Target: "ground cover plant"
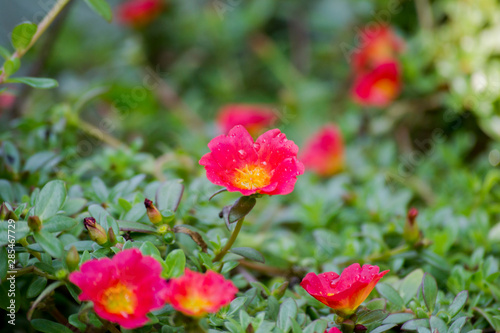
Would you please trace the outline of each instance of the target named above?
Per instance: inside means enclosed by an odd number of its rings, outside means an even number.
[[[500,5],[495,1],[412,1],[318,0],[314,1],[172,0],[62,0],[26,6],[0,0],[0,28],[8,38],[0,39],[0,283],[1,332],[84,332],[381,333],[385,332],[454,333],[500,332],[500,185],[500,112],[498,108],[498,40]]]

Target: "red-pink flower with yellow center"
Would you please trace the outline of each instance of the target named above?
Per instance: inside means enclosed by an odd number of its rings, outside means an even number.
[[[374,70],[358,76],[354,84],[352,92],[354,98],[360,105],[382,107],[389,105],[398,95],[401,89],[400,72],[397,62],[392,62],[380,65],[374,69]]]
[[[352,57],[352,65],[354,70],[358,73],[368,71],[384,63],[394,61],[399,53],[403,50],[404,46],[403,40],[399,38],[389,26],[381,25],[374,31],[367,29],[361,30],[361,42],[357,50]]]
[[[377,283],[389,270],[384,271],[379,273],[379,266],[366,265],[352,264],[343,271],[340,276],[333,272],[324,273],[317,275],[311,272],[307,274],[300,284],[308,293],[319,301],[333,309],[339,316],[346,317],[354,313],[359,306],[369,295]]]
[[[243,104],[233,104],[223,107],[218,113],[216,122],[221,132],[227,134],[231,129],[237,125],[241,125],[246,128],[251,135],[255,136],[261,133],[265,129],[273,125],[277,119],[277,115],[271,108],[259,105]]]
[[[119,5],[117,9],[117,14],[119,19],[122,23],[130,25],[138,28],[146,25],[152,22],[160,14],[163,9],[163,4],[162,0],[129,0],[124,3]]]
[[[228,191],[233,192],[239,191],[244,195],[250,195],[256,193],[274,195],[292,193],[296,181],[296,177],[304,172],[304,166],[297,158],[298,148],[293,141],[287,140],[285,134],[281,133],[279,129],[270,130],[261,135],[255,142],[244,126],[238,125],[229,131],[228,135],[221,135],[211,140],[208,145],[211,151],[202,157],[198,163],[204,166],[209,180],[214,184],[226,187]]]
[[[209,313],[215,313],[222,307],[228,305],[235,297],[238,290],[230,280],[226,280],[223,275],[212,271],[208,271],[203,274],[186,269],[184,275],[178,278],[173,278],[168,280],[167,297],[167,303],[171,304],[175,309],[187,315],[195,317],[202,317]]]
[[[300,159],[304,164],[307,170],[310,170],[322,176],[330,176],[341,171],[344,165],[344,146],[342,136],[340,130],[333,124],[328,124],[324,126],[308,140],[302,153]]]
[[[105,319],[120,324],[123,328],[132,329],[145,325],[149,320],[146,315],[151,311],[162,307],[165,303],[167,287],[165,280],[161,278],[162,265],[152,257],[142,255],[138,249],[129,249],[118,253],[112,259],[106,258],[90,260],[81,265],[80,271],[76,271],[70,274],[69,278],[71,282],[78,286],[82,291],[78,298],[82,301],[92,301],[96,314]]]

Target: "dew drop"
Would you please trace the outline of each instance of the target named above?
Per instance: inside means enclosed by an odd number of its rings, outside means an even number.
[[[335,288],[338,283],[340,280],[340,276],[338,277],[337,278],[332,280],[331,282],[330,280],[330,287]]]
[[[267,162],[265,161],[264,160],[261,164],[265,166],[266,164],[267,166]]]
[[[245,150],[241,149],[239,151],[238,149],[238,154],[241,159],[245,159],[247,156],[247,152]]]
[[[259,150],[260,148],[260,144],[259,143],[255,143],[254,142],[253,147],[255,150]]]

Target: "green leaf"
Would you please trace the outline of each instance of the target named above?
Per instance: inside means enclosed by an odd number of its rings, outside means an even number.
[[[400,309],[404,306],[404,302],[403,300],[397,291],[391,286],[384,283],[380,283],[376,285],[376,288],[380,295],[387,299],[388,301],[398,309]]]
[[[231,301],[227,315],[230,316],[237,313],[237,311],[243,307],[248,298],[249,297],[242,296],[244,297],[238,297]]]
[[[424,301],[426,305],[428,310],[432,313],[434,310],[438,292],[437,283],[433,276],[427,273],[424,276],[422,283],[422,290]]]
[[[119,226],[119,229],[123,231],[129,231],[145,233],[156,233],[157,229],[157,228],[151,225],[146,224],[138,222],[126,221],[122,220],[118,220],[117,222]]]
[[[420,327],[430,328],[429,322],[429,320],[425,319],[415,319],[409,321],[404,324],[403,325],[401,329],[404,330],[416,330]]]
[[[104,0],[85,0],[85,1],[90,8],[95,12],[101,16],[106,20],[111,23],[112,17],[112,11],[110,5]]]
[[[34,215],[38,216],[42,221],[43,221],[56,214],[60,210],[63,205],[66,198],[66,190],[64,182],[59,180],[53,180],[48,183],[43,187],[38,196],[36,202],[34,209]]]
[[[57,323],[44,319],[33,319],[31,322],[32,327],[38,331],[40,332],[49,333],[72,333],[72,331],[68,328],[61,324]]]
[[[170,210],[174,212],[177,210],[178,206],[183,195],[184,190],[184,186],[181,179],[175,179],[173,180],[167,181],[161,184],[157,190],[156,193],[155,199],[157,207],[160,211],[166,210]]]
[[[14,78],[10,78],[5,82],[14,83],[21,83],[26,84],[34,88],[45,89],[49,89],[53,88],[58,87],[58,83],[56,80],[48,78],[44,78],[24,77],[18,77]]]
[[[16,173],[18,173],[20,169],[20,156],[18,151],[15,145],[8,141],[4,141],[2,149],[3,153],[4,162],[6,166],[7,166],[11,169]]]
[[[17,221],[14,225],[15,229],[10,228],[11,232],[10,233],[11,236],[10,239],[12,239],[12,236],[15,236],[15,240],[18,241],[27,236],[30,232],[27,222],[23,221]],[[9,223],[5,222],[0,222],[0,246],[7,245],[9,242]],[[15,231],[15,235],[13,232],[11,231]]]
[[[39,295],[47,285],[47,279],[43,277],[37,276],[30,285],[26,293],[26,297],[29,298],[35,297]]]
[[[416,269],[405,277],[402,282],[399,288],[399,292],[403,300],[405,305],[409,303],[416,295],[421,285],[424,274],[423,269]]]
[[[385,324],[378,327],[371,331],[369,332],[372,333],[382,333],[387,331],[396,326],[396,324]]]
[[[230,252],[240,255],[248,259],[259,262],[264,263],[265,259],[263,255],[258,251],[252,248],[246,247],[237,247],[231,249]]]
[[[13,74],[19,70],[21,63],[19,59],[20,58],[10,58],[6,60],[4,64],[4,70],[6,75],[9,76]],[[6,80],[7,83],[10,80]]]
[[[12,44],[17,51],[24,51],[30,44],[38,28],[36,24],[30,22],[26,22],[18,25],[13,29],[11,37],[12,39]]]
[[[176,249],[169,253],[165,261],[168,267],[168,272],[166,272],[166,278],[173,278],[178,277],[184,274],[186,259],[185,255],[183,251],[179,249]]]
[[[457,295],[452,303],[448,308],[448,312],[451,318],[455,317],[463,308],[465,305],[468,299],[468,291],[463,291],[458,294]]]
[[[161,255],[157,247],[150,242],[148,240],[141,245],[140,250],[141,251],[143,255],[148,255],[150,256],[155,255],[161,258]]]
[[[42,248],[44,250],[50,255],[55,258],[60,258],[63,256],[64,250],[63,246],[59,239],[49,232],[43,230],[34,233],[34,237],[36,241]]]
[[[44,231],[53,233],[55,232],[59,232],[73,228],[74,226],[78,224],[78,221],[72,218],[66,216],[60,215],[55,215],[44,221],[43,225],[43,229]]]
[[[0,56],[4,58],[5,59],[7,59],[11,57],[11,53],[5,48],[1,46],[0,47]]]
[[[448,330],[447,327],[446,323],[441,319],[435,316],[431,316],[430,321],[431,331],[434,333],[447,333]]]
[[[95,193],[102,204],[108,200],[109,192],[104,182],[98,177],[93,177],[91,183]]]
[[[400,324],[408,321],[414,319],[415,316],[413,314],[409,313],[397,313],[389,315],[387,318],[385,318],[382,324]]]
[[[29,157],[24,166],[23,170],[26,171],[33,173],[38,170],[43,168],[50,161],[57,156],[54,152],[48,151],[44,151],[35,154],[30,157]]]
[[[387,302],[386,299],[380,298],[376,298],[378,299],[374,299],[366,303],[365,305],[368,310],[385,310]]]
[[[0,198],[4,200],[3,201],[11,203],[13,203],[15,199],[14,198],[14,194],[12,186],[10,182],[4,179],[0,179]]]
[[[467,320],[467,317],[465,316],[463,317],[457,318],[448,329],[448,333],[460,333]]]
[[[387,317],[387,313],[382,310],[373,310],[375,311],[370,311],[366,312],[359,316],[356,322],[357,324],[361,324],[366,325],[375,323],[383,320]]]
[[[277,327],[281,329],[285,333],[289,332],[292,326],[291,319],[296,317],[298,312],[298,308],[296,302],[292,298],[288,298],[281,304],[278,316],[277,323]]]
[[[227,216],[224,211],[223,213],[227,223],[231,224],[239,220],[248,214],[252,210],[256,203],[256,198],[247,196],[242,196],[236,200],[232,206],[229,206],[229,209],[227,211]]]
[[[328,322],[327,321],[322,319],[318,319],[310,323],[303,331],[305,333],[309,333],[324,332],[326,331]]]

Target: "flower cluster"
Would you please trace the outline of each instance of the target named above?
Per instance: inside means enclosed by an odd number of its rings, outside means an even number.
[[[354,100],[362,105],[371,106],[382,107],[386,106],[394,100],[398,95],[401,89],[400,66],[397,56],[402,50],[404,46],[403,42],[398,38],[389,26],[379,26],[374,33],[366,29],[362,31],[361,40],[361,44],[358,51],[352,55],[351,61],[352,67],[355,77],[352,93]]]
[[[259,105],[245,104],[230,104],[232,105],[227,105],[220,109],[217,116],[217,125],[221,133],[226,134],[234,127],[238,125],[241,125],[246,128],[249,133],[253,136],[260,134],[265,129],[273,125],[277,120],[277,115],[271,108]]]
[[[200,159],[199,163],[204,166],[209,180],[216,185],[225,186],[230,193],[238,191],[245,195],[250,195],[256,193],[273,195],[286,194],[292,192],[296,181],[296,177],[304,172],[304,165],[297,159],[298,147],[293,141],[287,139],[285,134],[281,133],[279,129],[275,129],[267,131],[254,141],[252,137],[243,126],[237,125],[229,131],[228,135],[221,135],[211,140],[208,145],[211,152],[207,153]]]
[[[118,253],[112,259],[106,258],[90,260],[81,265],[81,269],[70,274],[69,280],[81,289],[80,300],[93,302],[95,312],[102,318],[119,324],[126,329],[133,329],[145,325],[149,320],[147,314],[154,310],[162,308],[166,303],[170,303],[176,309],[188,315],[198,317],[217,311],[223,306],[229,304],[237,292],[237,288],[220,274],[210,271],[204,274],[192,272],[186,268],[184,276],[167,281],[161,278],[162,266],[157,260],[150,256],[145,256],[137,249],[129,249]]]
[[[300,284],[308,293],[319,301],[333,309],[339,316],[347,317],[353,314],[359,306],[368,296],[378,282],[388,271],[379,272],[379,267],[370,265],[363,265],[361,268],[359,264],[353,264],[348,267],[339,275],[333,272],[324,273],[317,275],[311,272],[307,274]]]
[[[301,154],[300,159],[304,164],[306,169],[325,177],[333,175],[341,171],[344,165],[344,146],[342,136],[340,130],[333,124],[327,124],[318,131],[306,142],[303,153]]]

